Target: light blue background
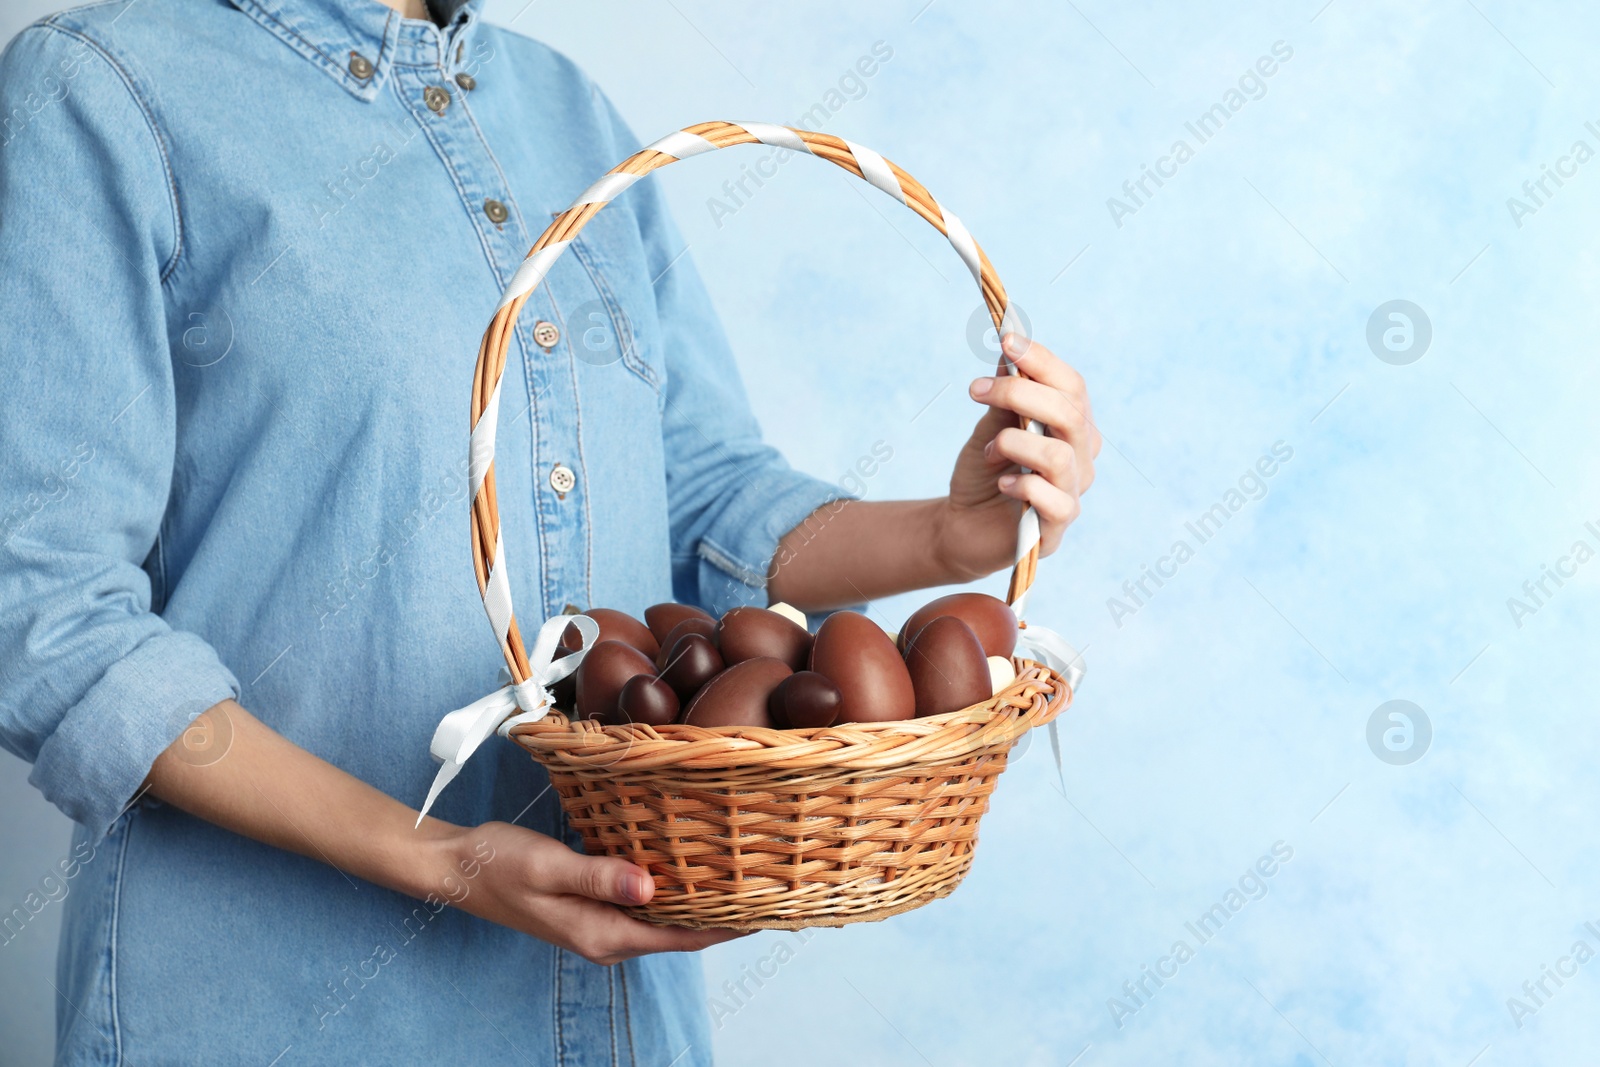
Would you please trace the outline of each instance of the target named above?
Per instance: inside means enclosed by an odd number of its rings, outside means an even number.
[[[1506,602],[1600,523],[1594,436],[1598,158],[1517,225],[1505,202],[1580,139],[1600,152],[1600,94],[1591,87],[1600,13],[1580,3],[1265,4],[824,3],[781,8],[674,0],[572,4],[495,0],[489,15],[566,51],[598,78],[644,140],[709,117],[794,122],[880,40],[895,54],[825,126],[894,158],[965,219],[1044,341],[1084,371],[1107,443],[1083,517],[1042,570],[1032,614],[1086,649],[1090,678],[1063,727],[1065,798],[1042,736],[1015,763],[996,795],[974,871],[956,896],[879,926],[754,937],[707,954],[709,995],[788,942],[798,950],[716,1030],[726,1064],[1491,1064],[1575,1062],[1596,1046],[1600,962],[1590,962],[1517,1027],[1506,1002],[1599,923],[1594,638],[1600,633],[1593,560],[1518,626]],[[660,176],[726,321],[768,435],[802,468],[837,478],[882,440],[895,455],[866,485],[869,498],[936,495],[975,414],[963,387],[983,366],[962,339],[977,293],[950,248],[913,215],[830,167],[796,159],[719,227],[706,202],[758,155],[754,149],[695,160]],[[27,1064],[48,1057],[55,906],[0,954],[0,1060]],[[0,909],[9,910],[66,850],[66,824],[23,783],[26,767],[0,756]],[[1154,162],[1278,40],[1294,57],[1120,229],[1105,202]],[[1279,840],[1294,854],[1165,987],[1117,1025],[1107,1002],[1176,940]],[[1278,440],[1294,457],[1135,614],[1114,622],[1106,602],[1156,560]],[[1432,346],[1410,366],[1381,363],[1365,342],[1368,316],[1389,299],[1414,300],[1432,320]],[[1366,720],[1388,699],[1413,700],[1432,721],[1432,747],[1413,765],[1391,766],[1368,750]],[[2,38],[56,4],[10,0],[0,18]],[[924,597],[879,605],[891,628]]]

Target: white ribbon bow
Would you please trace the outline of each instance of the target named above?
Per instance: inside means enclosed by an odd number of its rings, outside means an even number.
[[[1085,672],[1083,656],[1056,632],[1036,624],[1029,624],[1019,628],[1017,654],[1020,658],[1033,660],[1049,668],[1063,677],[1075,696]],[[1048,733],[1055,765],[1063,794],[1065,789],[1060,746],[1056,718],[1048,723]]]
[[[527,682],[507,685],[465,707],[450,712],[441,719],[430,744],[431,757],[442,764],[420,810],[417,827],[444,788],[456,777],[469,757],[493,733],[506,737],[513,726],[543,719],[553,707],[554,698],[550,690],[555,683],[571,675],[598,638],[600,629],[593,619],[582,615],[557,615],[543,622],[529,657],[531,673]],[[558,660],[554,657],[567,627],[574,627],[583,639],[579,649]]]

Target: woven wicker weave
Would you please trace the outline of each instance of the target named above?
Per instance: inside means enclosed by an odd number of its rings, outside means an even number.
[[[581,831],[588,853],[626,858],[652,871],[657,888],[651,904],[627,910],[647,921],[692,927],[795,928],[882,919],[951,893],[971,866],[979,822],[1011,746],[1027,729],[1050,722],[1070,704],[1071,692],[1062,676],[1034,661],[1016,660],[1017,681],[987,702],[957,712],[906,721],[847,724],[812,730],[640,725],[606,727],[556,714],[511,728],[510,735],[546,767],[571,825]],[[482,339],[472,395],[474,482],[472,545],[479,586],[508,667],[517,683],[530,677],[529,660],[509,600],[492,461],[498,390],[513,329],[523,304],[567,244],[608,201],[646,174],[692,154],[742,144],[766,144],[811,154],[836,164],[893,196],[945,234],[974,275],[997,329],[1013,328],[1005,291],[989,262],[963,225],[910,176],[874,152],[834,136],[764,124],[711,122],[671,134],[622,162],[555,219],[531,249]],[[1035,577],[1038,555],[1038,520],[1027,511],[1007,599],[1020,611]]]

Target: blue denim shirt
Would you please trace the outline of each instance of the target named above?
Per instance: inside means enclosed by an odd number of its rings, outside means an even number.
[[[293,742],[414,806],[434,774],[427,743],[440,715],[495,688],[500,662],[473,579],[467,521],[468,403],[477,342],[513,270],[552,215],[638,145],[599,90],[567,60],[533,41],[482,23],[473,1],[447,11],[447,26],[403,19],[371,0],[114,0],[58,15],[22,32],[0,61],[0,273],[6,288],[0,355],[0,743],[33,765],[32,782],[79,824],[57,973],[60,1060],[72,1063],[423,1063],[693,1064],[710,1060],[700,972],[695,958],[663,955],[607,969],[448,907],[422,904],[135,797],[152,761],[201,710],[232,696]],[[713,310],[652,182],[600,213],[526,306],[505,378],[496,472],[517,610],[531,624],[571,603],[633,610],[673,597],[717,610],[765,599],[764,576],[778,538],[839,490],[791,471],[760,438]],[[434,813],[461,825],[505,818],[572,841],[542,771],[514,745],[492,741],[443,796]]]

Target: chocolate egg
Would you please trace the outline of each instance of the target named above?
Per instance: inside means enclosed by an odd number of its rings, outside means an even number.
[[[860,613],[841,611],[829,615],[820,626],[814,639],[809,664],[810,669],[825,676],[837,686],[843,697],[837,722],[871,722],[910,719],[914,713],[915,697],[907,668],[889,637],[878,625]]]
[[[628,680],[640,674],[653,674],[653,664],[641,651],[620,641],[600,641],[586,653],[577,671],[576,710],[580,719],[606,718],[614,714],[619,694]]]
[[[680,702],[675,692],[667,683],[654,676],[641,674],[630,678],[621,689],[613,713],[603,721],[608,725],[625,725],[631,723],[642,723],[654,726],[663,726],[676,721],[680,708]]]
[[[687,703],[703,685],[724,669],[724,662],[709,638],[699,633],[687,633],[674,642],[659,676],[671,686],[681,701]]]
[[[675,603],[660,603],[647,608],[644,613],[645,622],[654,637],[663,645],[667,644],[667,635],[681,622],[689,618],[700,618],[714,625],[716,620],[710,614],[695,606]]]
[[[796,670],[803,668],[808,660],[812,635],[788,618],[771,610],[755,607],[739,607],[731,610],[722,616],[716,630],[717,644],[725,662],[730,665],[750,659],[766,657],[778,659]]]
[[[724,726],[774,726],[768,711],[770,694],[793,673],[788,665],[774,658],[760,657],[738,663],[719,674],[700,689],[685,711],[682,721],[686,724],[705,727]]]
[[[576,671],[553,683],[551,687],[552,698],[556,706],[565,712],[574,711],[576,698]],[[558,647],[554,657],[557,661],[570,655],[572,651]]]
[[[1015,667],[1010,659],[1001,657],[992,656],[987,659],[991,686],[991,694],[995,695],[1012,685],[1016,678]]]
[[[905,660],[915,695],[915,715],[921,717],[959,710],[988,700],[992,694],[989,664],[978,638],[961,618],[945,615],[934,619],[921,628],[906,650]]]
[[[903,652],[924,626],[940,616],[953,616],[965,623],[978,638],[987,656],[1010,657],[1014,651],[1018,632],[1018,622],[1012,609],[1002,601],[986,594],[968,592],[952,594],[935,599],[913,613],[899,632],[898,644]]]
[[[809,624],[805,613],[794,607],[784,602],[777,602],[769,605],[767,609],[781,615],[793,622],[802,629],[808,629]]]
[[[796,672],[783,680],[774,690],[769,699],[768,708],[774,724],[780,728],[819,728],[832,725],[837,719],[844,698],[838,687],[826,677],[813,671],[806,670]]]
[[[599,641],[615,640],[630,645],[652,659],[659,650],[659,642],[644,624],[623,612],[612,609],[596,608],[581,613],[597,622],[599,629]],[[576,629],[569,626],[564,632],[559,646],[574,651],[581,646],[581,638]]]
[[[716,622],[708,616],[704,618],[690,617],[678,622],[661,642],[661,648],[655,658],[658,672],[665,667],[670,651],[681,637],[689,633],[698,633],[708,638],[715,644]]]

